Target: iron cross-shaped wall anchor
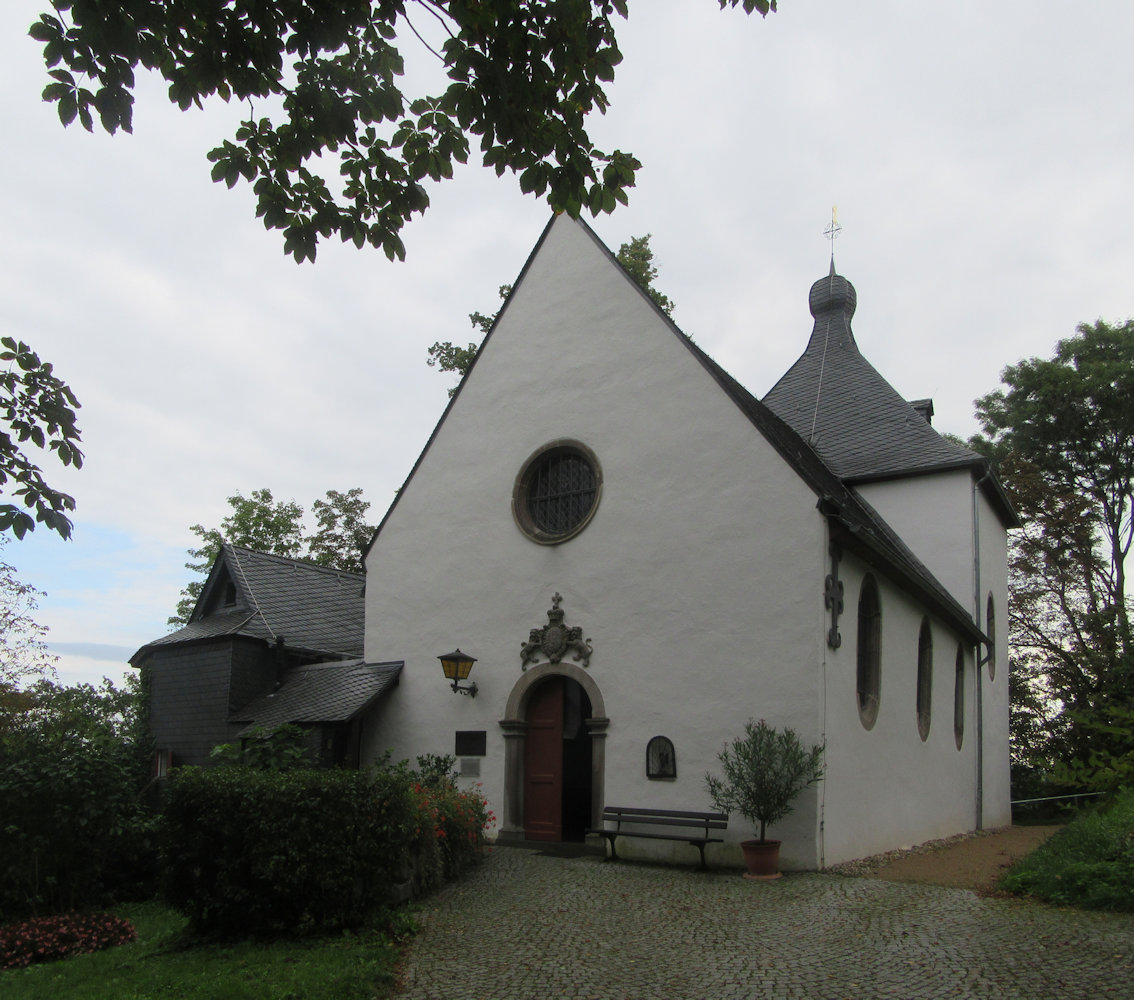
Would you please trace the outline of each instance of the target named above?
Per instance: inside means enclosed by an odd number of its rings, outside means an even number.
[[[844,608],[844,583],[838,579],[839,562],[841,558],[841,550],[838,544],[832,540],[829,546],[829,551],[831,559],[831,573],[826,576],[824,590],[825,607],[831,611],[831,626],[827,633],[827,643],[833,650],[841,646],[841,636],[838,629],[838,619]]]

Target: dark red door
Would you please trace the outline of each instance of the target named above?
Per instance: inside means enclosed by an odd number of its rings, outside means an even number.
[[[563,729],[564,705],[562,678],[554,677],[535,688],[528,706],[524,769],[524,819],[525,837],[532,840],[559,841],[562,836]]]

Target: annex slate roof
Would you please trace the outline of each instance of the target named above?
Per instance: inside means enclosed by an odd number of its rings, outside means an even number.
[[[213,566],[187,626],[148,644],[137,654],[154,647],[229,635],[247,636],[273,643],[282,640],[287,648],[328,657],[360,657],[363,649],[364,611],[363,590],[364,576],[225,543]],[[226,603],[223,592],[231,582],[236,600]]]
[[[803,354],[765,396],[763,402],[814,447],[833,472],[846,481],[863,481],[984,464],[977,453],[946,440],[930,426],[923,407],[921,412],[894,390],[860,352],[850,326],[858,298],[851,282],[835,272],[833,259],[829,275],[813,283],[808,302],[814,319],[813,332]]]
[[[245,736],[255,725],[270,729],[288,723],[327,723],[346,722],[363,712],[399,682],[403,662],[367,663],[360,659],[314,664],[293,668],[275,692],[259,697],[230,717],[230,722],[248,722],[248,727],[237,735]]]

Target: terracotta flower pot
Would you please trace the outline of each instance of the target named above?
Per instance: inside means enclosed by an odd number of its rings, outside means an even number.
[[[764,841],[752,840],[741,841],[741,846],[747,869],[745,878],[766,880],[777,879],[781,877],[779,870],[779,854],[781,841],[769,839]]]

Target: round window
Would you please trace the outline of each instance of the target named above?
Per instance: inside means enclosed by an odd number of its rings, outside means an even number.
[[[527,536],[541,544],[555,544],[571,538],[585,527],[597,507],[601,492],[602,476],[596,457],[590,449],[578,442],[561,440],[545,446],[533,454],[523,466],[514,486],[512,507],[516,523]]]

